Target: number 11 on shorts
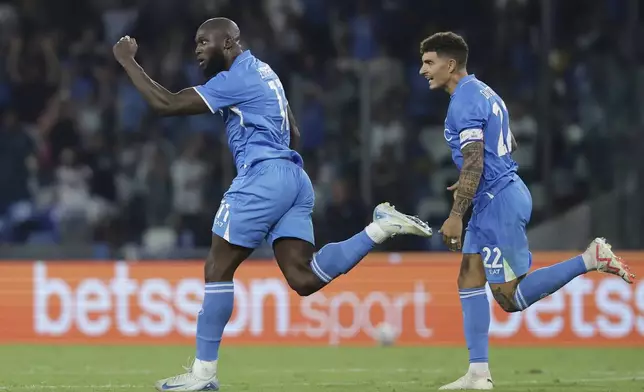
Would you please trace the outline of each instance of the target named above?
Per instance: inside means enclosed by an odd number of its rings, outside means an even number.
[[[219,208],[215,217],[215,224],[220,227],[223,227],[227,222],[229,218],[230,214],[230,205],[224,201],[223,200]]]

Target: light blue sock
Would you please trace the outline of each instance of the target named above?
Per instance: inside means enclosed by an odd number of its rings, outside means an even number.
[[[520,310],[524,310],[534,303],[560,289],[574,278],[587,272],[587,268],[581,255],[554,265],[536,270],[525,277],[518,285],[514,297],[515,303]]]
[[[364,230],[349,239],[338,243],[331,243],[326,245],[315,254],[310,264],[312,270],[321,281],[328,283],[340,275],[345,274],[361,261],[376,244],[367,234]]]
[[[234,286],[233,282],[216,282],[212,283],[206,283],[203,304],[197,320],[196,345],[196,358],[203,361],[213,361],[218,359],[218,352],[224,329],[230,318],[233,312],[234,292]]]
[[[489,303],[485,287],[479,288],[459,289],[459,293],[463,314],[464,332],[469,354],[469,363],[488,363],[488,336],[491,317]]]

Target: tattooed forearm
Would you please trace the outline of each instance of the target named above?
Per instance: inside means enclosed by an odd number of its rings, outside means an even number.
[[[464,147],[462,151],[464,162],[460,174],[458,184],[459,182],[458,192],[451,213],[453,215],[462,217],[470,206],[478,188],[483,169],[484,146],[483,142],[474,142]]]

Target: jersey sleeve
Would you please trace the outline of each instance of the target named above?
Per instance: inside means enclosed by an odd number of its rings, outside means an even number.
[[[248,99],[247,94],[246,87],[240,78],[229,72],[225,71],[218,74],[203,85],[193,87],[204,101],[212,113],[216,113],[219,109],[235,105]]]
[[[454,124],[459,135],[460,149],[471,143],[479,141],[484,141],[484,131],[488,116],[487,103],[484,99],[478,100],[467,100],[458,105],[454,114]]]

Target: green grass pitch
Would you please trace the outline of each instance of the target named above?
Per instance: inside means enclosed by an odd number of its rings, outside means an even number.
[[[221,353],[219,373],[223,391],[341,392],[409,392],[432,391],[462,375],[467,367],[466,349],[462,348],[430,348],[377,347],[365,348],[331,347],[316,348],[298,347],[223,347]],[[0,346],[0,391],[152,391],[154,380],[178,374],[194,351],[192,347],[144,346],[89,347],[71,346]],[[507,348],[491,347],[492,370],[497,391],[532,392],[568,391],[572,392],[611,391],[619,392],[644,391],[644,351],[638,348],[630,349],[605,348],[591,349],[549,348]]]

